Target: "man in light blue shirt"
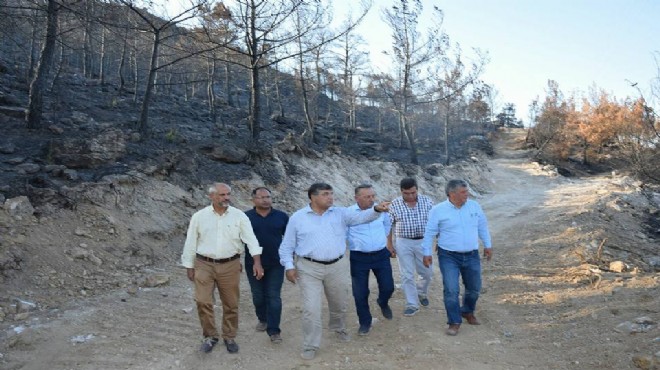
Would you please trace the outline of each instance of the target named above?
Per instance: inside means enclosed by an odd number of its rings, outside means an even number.
[[[492,245],[486,217],[480,205],[475,201],[468,199],[469,192],[467,183],[462,180],[450,180],[445,188],[448,199],[431,209],[422,244],[424,266],[430,266],[432,262],[432,241],[437,237],[439,267],[442,275],[444,288],[443,297],[448,319],[448,327],[445,334],[453,336],[457,335],[464,317],[470,325],[480,325],[474,313],[481,288],[481,270],[480,259],[478,251],[480,238],[484,247],[484,255],[488,261],[492,258]],[[462,306],[459,302],[459,275],[461,276],[465,287]]]
[[[294,213],[290,218],[279,250],[280,262],[285,268],[287,280],[300,286],[302,302],[302,318],[303,346],[301,357],[307,361],[314,358],[321,342],[322,332],[322,296],[325,292],[329,310],[329,329],[336,332],[340,340],[347,341],[351,339],[346,331],[345,318],[347,309],[349,284],[348,277],[348,262],[344,259],[348,226],[369,222],[378,218],[380,213],[388,210],[389,202],[384,202],[364,212],[357,212],[341,207],[333,207],[333,191],[330,185],[323,183],[315,183],[310,186],[308,193],[310,204]]]
[[[359,321],[359,327],[358,334],[363,336],[369,333],[372,322],[372,316],[370,312],[368,299],[370,294],[369,285],[369,275],[372,270],[377,280],[379,290],[377,302],[384,317],[390,321],[393,316],[389,303],[394,290],[394,285],[390,258],[394,255],[387,247],[387,236],[390,232],[391,222],[388,213],[382,213],[379,218],[371,222],[348,227],[348,241],[350,252],[350,263],[352,283],[352,289]],[[355,187],[355,199],[357,203],[348,208],[356,212],[365,212],[374,206],[376,196],[372,185],[364,184]]]

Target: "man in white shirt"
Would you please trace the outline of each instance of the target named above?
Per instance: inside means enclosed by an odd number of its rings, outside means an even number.
[[[260,258],[262,250],[253,232],[249,218],[242,211],[230,206],[231,187],[223,183],[215,183],[208,191],[212,204],[197,212],[191,218],[180,263],[187,269],[187,276],[195,285],[195,299],[204,338],[201,348],[201,352],[210,352],[219,340],[218,333],[215,322],[213,305],[214,299],[214,289],[217,285],[223,311],[222,328],[222,336],[228,352],[237,353],[239,348],[235,341],[238,325],[239,284],[241,270],[240,255],[246,244],[254,260],[253,273],[258,280],[264,276]]]
[[[357,212],[341,207],[334,207],[333,188],[327,183],[315,183],[308,188],[309,205],[295,212],[290,218],[279,250],[280,262],[285,268],[287,280],[300,286],[302,302],[302,315],[303,349],[300,356],[307,361],[313,359],[320,346],[322,335],[322,301],[325,293],[330,318],[328,328],[336,332],[339,340],[348,341],[350,337],[346,330],[346,315],[349,293],[349,262],[343,258],[346,252],[347,227],[373,221],[379,217],[380,213],[388,210],[389,202],[384,202],[362,212]]]

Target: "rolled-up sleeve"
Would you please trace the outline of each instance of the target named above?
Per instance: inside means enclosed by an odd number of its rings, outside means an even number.
[[[194,266],[195,255],[197,250],[198,236],[198,214],[196,213],[191,217],[183,250],[181,257],[181,266],[188,268],[193,268]]]
[[[240,231],[239,229],[241,239],[247,246],[249,251],[252,256],[261,255],[262,253],[262,248],[259,244],[258,240],[255,235],[250,221],[248,217],[243,213],[239,223]]]

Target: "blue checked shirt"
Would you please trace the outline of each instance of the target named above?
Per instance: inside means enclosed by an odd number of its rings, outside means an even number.
[[[371,252],[378,251],[386,247],[387,241],[387,235],[390,233],[391,223],[388,213],[382,213],[377,219],[370,222],[358,225],[349,226],[347,238],[350,251],[367,252]],[[357,204],[347,208],[355,212],[367,212],[367,210],[361,210]]]
[[[378,218],[381,213],[375,211],[373,207],[363,212],[356,212],[343,207],[331,207],[321,215],[314,212],[309,205],[297,211],[290,217],[279,252],[280,262],[287,270],[294,269],[293,255],[308,257],[316,260],[325,261],[333,260],[345,254],[347,231],[349,226],[369,222]]]
[[[430,256],[431,254],[433,239],[438,236],[438,247],[446,250],[458,252],[468,252],[479,248],[478,239],[481,239],[485,248],[491,248],[492,245],[486,217],[481,207],[476,201],[468,199],[466,203],[459,209],[448,200],[437,205],[430,211],[428,223],[422,244],[422,251],[425,256]]]
[[[433,202],[429,197],[422,195],[418,195],[416,207],[412,208],[406,204],[402,197],[398,197],[393,200],[389,208],[389,213],[391,222],[394,226],[394,237],[413,239],[412,238],[422,237],[428,220],[428,216],[429,212],[433,206]]]

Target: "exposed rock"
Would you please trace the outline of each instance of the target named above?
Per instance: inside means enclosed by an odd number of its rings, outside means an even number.
[[[68,180],[74,181],[78,180],[79,176],[77,171],[72,169],[66,169],[62,171],[62,176]]]
[[[22,163],[27,159],[24,157],[15,157],[5,160],[5,162],[10,164],[17,165]]]
[[[55,133],[53,134],[61,135],[63,132],[64,134],[64,129],[61,127],[57,125],[50,125],[48,128],[50,132]]]
[[[126,146],[124,136],[120,129],[110,129],[100,133],[96,136],[89,139],[81,138],[66,138],[51,140],[50,145],[50,149],[53,160],[57,163],[73,168],[95,168],[102,164],[114,162],[125,154]]]
[[[91,253],[88,257],[89,261],[96,265],[97,266],[101,266],[103,262],[100,258],[92,254]]]
[[[223,144],[218,146],[209,147],[205,147],[201,150],[210,158],[214,160],[223,162],[228,163],[241,163],[245,161],[248,156],[248,152],[244,149],[240,148],[228,143]]]
[[[79,247],[75,247],[69,251],[69,255],[74,259],[86,259],[89,255],[90,254],[88,250]]]
[[[5,154],[13,154],[16,150],[16,146],[12,143],[2,143],[4,144],[0,144],[0,153]]]
[[[625,263],[621,261],[611,261],[609,265],[609,269],[610,271],[619,273],[623,272],[627,270],[627,267]]]
[[[23,163],[16,166],[16,170],[20,173],[29,174],[33,174],[39,172],[41,168],[41,166],[37,164],[33,163]]]
[[[82,236],[90,238],[92,237],[89,231],[81,227],[77,227],[74,232],[75,235],[78,236]]]
[[[36,304],[32,302],[26,301],[20,299],[16,299],[15,306],[16,304],[16,313],[24,313],[36,310],[37,309],[37,305]]]
[[[655,323],[650,318],[646,317],[641,317],[636,319],[632,322],[628,321],[618,324],[614,330],[617,332],[627,334],[639,333],[643,333],[648,332],[655,327]]]
[[[3,207],[6,212],[13,217],[18,217],[31,216],[34,212],[34,208],[26,196],[21,196],[9,199],[5,200]]]
[[[639,355],[635,355],[632,360],[633,364],[638,368],[644,370],[656,370],[657,368],[655,365],[656,361],[650,356]]]
[[[156,273],[145,277],[143,281],[141,282],[140,286],[149,287],[155,287],[169,284],[170,280],[169,276],[165,274],[161,273]]]
[[[29,318],[30,314],[29,312],[23,312],[21,313],[16,313],[14,316],[14,320],[20,321],[25,320]]]
[[[21,119],[25,117],[26,113],[27,112],[25,108],[9,106],[0,106],[0,115],[4,115]]]

